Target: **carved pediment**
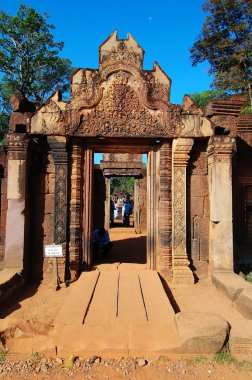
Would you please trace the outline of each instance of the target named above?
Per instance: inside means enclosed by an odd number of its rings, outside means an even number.
[[[118,40],[116,31],[100,47],[99,70],[85,69],[80,69],[75,72],[71,81],[71,100],[67,102],[62,101],[59,93],[55,93],[31,118],[31,133],[37,133],[51,135],[101,136],[122,137],[146,137],[205,136],[211,135],[212,131],[210,123],[207,119],[197,114],[183,114],[182,106],[170,104],[170,91],[171,81],[156,62],[152,70],[143,70],[142,65],[144,53],[142,48],[138,45],[131,35],[125,40]]]

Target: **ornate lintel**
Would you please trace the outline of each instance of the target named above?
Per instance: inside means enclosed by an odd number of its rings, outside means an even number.
[[[8,150],[8,158],[12,160],[26,160],[27,155],[27,151],[28,141],[26,134],[20,133],[10,133],[6,135],[5,142],[7,146]]]

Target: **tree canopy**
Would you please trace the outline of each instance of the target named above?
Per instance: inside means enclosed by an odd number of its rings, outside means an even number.
[[[203,10],[207,15],[200,34],[197,38],[196,41],[190,50],[193,65],[195,66],[201,62],[208,61],[210,65],[209,73],[214,75],[213,87],[221,91],[226,91],[230,93],[247,93],[252,107],[252,93],[251,89],[252,73],[252,0],[207,0],[203,6]]]
[[[63,48],[64,42],[55,42],[52,32],[54,25],[47,23],[48,15],[38,13],[31,7],[27,5],[21,4],[16,15],[12,16],[3,11],[0,11],[0,71],[1,75],[0,84],[0,123],[3,123],[8,116],[9,112],[9,98],[12,93],[17,92],[21,93],[26,96],[29,100],[34,101],[39,105],[57,88],[63,91],[63,92],[69,88],[69,79],[72,72],[70,59],[61,58],[59,55]]]

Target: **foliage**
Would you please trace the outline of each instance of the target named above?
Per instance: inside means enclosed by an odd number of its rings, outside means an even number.
[[[41,360],[41,356],[40,355],[38,352],[36,352],[32,354],[30,359],[32,362],[36,362],[40,360]]]
[[[196,92],[192,94],[190,94],[190,96],[195,103],[200,107],[203,107],[207,105],[211,100],[221,98],[227,97],[228,95],[227,93],[219,90],[208,90],[200,93]]]
[[[118,192],[124,191],[128,193],[129,193],[132,187],[134,188],[134,177],[112,177],[111,180],[111,194],[113,193],[116,188]]]
[[[6,129],[6,125],[10,111],[9,98],[12,93],[19,92],[26,96],[29,100],[34,101],[39,105],[52,93],[57,89],[59,89],[64,92],[69,88],[69,79],[72,72],[71,63],[69,59],[58,57],[64,46],[63,42],[54,42],[54,38],[52,32],[54,26],[46,22],[48,17],[45,13],[41,15],[28,5],[21,4],[16,15],[12,16],[0,10],[0,71],[1,75],[0,84],[0,121],[3,126],[2,129]]]
[[[0,344],[0,366],[3,365],[6,359],[7,355],[9,351],[9,350],[4,348],[1,342]]]
[[[252,271],[248,273],[245,277],[246,281],[252,283]]]
[[[252,21],[252,13],[251,0],[206,0],[203,6],[203,10],[207,15],[200,34],[190,50],[191,54],[192,62],[194,66],[207,60],[210,65],[209,73],[214,75],[213,87],[226,92],[241,93],[245,92],[249,94],[250,102],[252,106],[251,82],[252,64],[251,39],[252,37],[251,29]]]
[[[230,363],[236,364],[236,360],[227,349],[224,348],[224,349],[216,353],[214,357],[213,361],[219,364],[227,363],[231,364]]]
[[[252,106],[245,106],[247,107],[243,107],[240,112],[242,114],[252,114]]]

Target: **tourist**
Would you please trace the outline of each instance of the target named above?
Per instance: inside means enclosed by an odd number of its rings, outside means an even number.
[[[132,206],[130,202],[130,200],[127,196],[124,206],[123,220],[123,224],[127,227],[128,227],[130,226],[130,222],[129,217],[130,219],[130,215],[132,212]]]
[[[94,229],[93,236],[93,252],[94,258],[96,258],[100,256],[103,257],[107,257],[108,254],[113,245],[110,241],[109,232],[104,228],[102,227],[95,230]]]
[[[115,205],[113,200],[112,199],[111,197],[110,202],[110,225],[113,226],[114,222],[114,215]]]

